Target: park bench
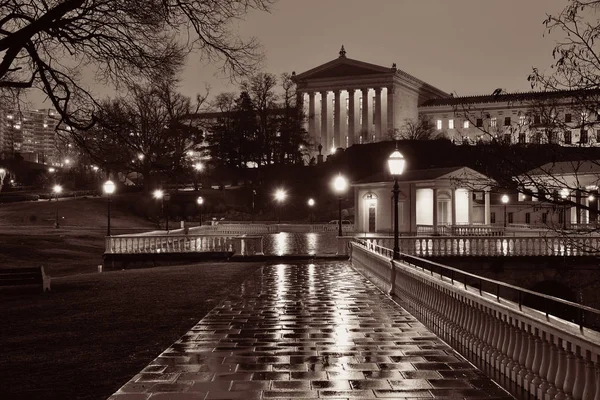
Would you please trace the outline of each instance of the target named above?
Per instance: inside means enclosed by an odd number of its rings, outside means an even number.
[[[50,276],[45,274],[43,267],[33,267],[29,268],[0,268],[0,286],[14,286],[37,285],[41,285],[43,292],[50,291]]]

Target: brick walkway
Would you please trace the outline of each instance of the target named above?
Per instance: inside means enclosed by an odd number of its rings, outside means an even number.
[[[445,344],[407,312],[393,302],[353,269],[347,262],[265,266],[243,285],[241,290],[217,306],[200,322],[112,396],[110,400],[165,399],[175,400],[210,399],[296,399],[324,398],[328,399],[419,398],[466,398],[507,399],[512,398]]]

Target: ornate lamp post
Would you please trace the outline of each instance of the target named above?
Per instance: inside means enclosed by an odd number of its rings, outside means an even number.
[[[286,196],[286,192],[282,189],[278,189],[275,193],[275,200],[279,203],[278,212],[278,222],[280,225],[281,221],[281,210],[284,199],[285,201]]]
[[[396,260],[400,259],[399,252],[399,227],[398,204],[399,189],[398,178],[403,173],[405,165],[405,160],[402,154],[397,150],[395,150],[388,159],[388,168],[390,173],[394,179],[393,193],[394,199],[394,238],[393,259]]]
[[[199,210],[199,218],[200,216],[199,222],[200,224],[198,225],[202,226],[202,208],[204,201],[202,196],[199,196],[197,199],[197,203]]]
[[[312,210],[315,204],[315,200],[313,198],[309,198],[307,203],[309,207],[309,213],[308,217],[309,221],[309,224],[312,223]]]
[[[502,194],[501,200],[504,206],[504,216],[503,223],[505,229],[507,226],[507,203],[509,202],[509,198],[508,195],[504,194],[503,196]]]
[[[115,185],[111,180],[107,180],[104,184],[103,186],[103,190],[108,196],[107,217],[107,236],[111,236],[111,195],[114,193],[115,189]]]
[[[563,225],[562,230],[566,230],[566,214],[567,199],[569,195],[569,190],[565,188],[564,188],[560,191],[560,195],[563,201]]]
[[[55,194],[55,198],[58,203],[58,197],[61,192],[62,192],[62,188],[60,185],[56,185],[53,187],[53,191]],[[56,209],[55,224],[55,228],[59,229],[59,215],[58,204],[57,202]]]
[[[153,192],[153,197],[156,199],[161,201],[161,211],[160,216],[165,216],[164,215],[164,199],[163,201],[164,194],[163,190],[159,189],[158,189]],[[159,218],[159,222],[158,223],[160,229],[160,217]]]
[[[338,236],[343,236],[342,227],[342,197],[346,192],[348,188],[348,180],[341,174],[334,178],[332,185],[334,190],[334,192],[338,194]]]
[[[167,192],[165,192],[163,197],[166,206],[165,207],[166,228],[167,234],[169,231],[169,206],[170,194]]]

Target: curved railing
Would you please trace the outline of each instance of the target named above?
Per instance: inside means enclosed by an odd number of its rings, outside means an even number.
[[[402,253],[423,257],[452,256],[468,257],[473,256],[574,256],[597,255],[600,250],[600,236],[576,236],[562,237],[558,236],[548,237],[532,236],[498,237],[465,236],[447,237],[399,237],[399,248]],[[393,248],[393,237],[374,237],[365,239],[377,246]]]
[[[392,251],[388,248],[362,240],[354,240],[351,244],[353,265],[382,289],[398,297],[401,302],[435,332],[468,357],[501,375],[504,379],[499,382],[506,387],[528,393],[532,397],[540,399],[560,399],[567,398],[596,400],[600,398],[600,333],[588,327],[600,323],[600,310],[478,276],[447,266],[409,255],[402,255],[401,260],[391,261]],[[523,298],[527,295],[543,299],[549,306],[552,302],[570,308],[576,323],[553,316],[548,309],[537,310],[523,305]]]

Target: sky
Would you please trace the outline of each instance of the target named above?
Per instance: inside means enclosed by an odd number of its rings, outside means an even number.
[[[442,90],[459,95],[490,94],[498,87],[510,92],[531,90],[527,77],[535,66],[544,71],[552,64],[552,51],[557,35],[544,37],[545,29],[543,22],[547,13],[556,14],[567,4],[567,0],[280,0],[272,6],[271,13],[252,12],[235,27],[242,37],[256,37],[263,45],[265,59],[263,70],[278,75],[284,72],[300,73],[337,58],[341,45],[345,46],[348,58],[389,67],[395,62],[398,68]],[[222,92],[239,92],[237,84],[217,75],[218,67],[201,63],[198,55],[190,54],[183,72],[180,90],[183,94],[194,97],[209,85],[211,98]],[[95,86],[94,91],[102,96],[109,92],[106,88]]]

